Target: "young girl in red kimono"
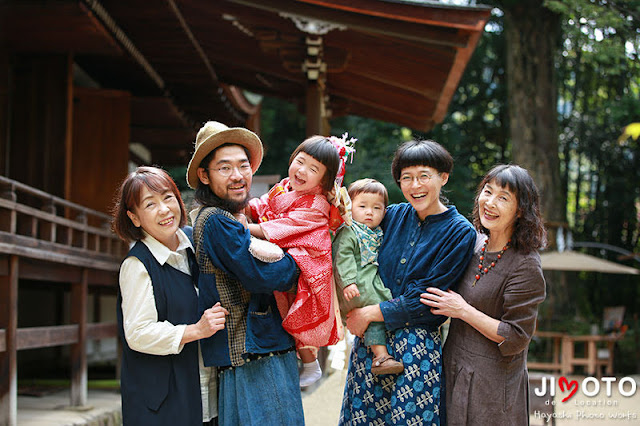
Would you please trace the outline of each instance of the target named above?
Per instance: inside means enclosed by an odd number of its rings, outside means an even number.
[[[292,154],[289,162],[288,177],[277,184],[265,195],[251,200],[249,204],[253,223],[247,226],[253,236],[269,240],[284,249],[294,258],[301,271],[296,294],[276,292],[275,296],[283,321],[283,328],[294,337],[299,355],[304,365],[300,380],[300,386],[307,386],[318,380],[322,373],[316,357],[317,347],[336,344],[342,337],[342,326],[336,301],[332,273],[330,222],[339,224],[340,218],[327,199],[327,194],[336,186],[338,196],[345,170],[344,162],[353,149],[354,138],[346,142],[346,133],[342,139],[334,137],[312,136],[301,143]]]

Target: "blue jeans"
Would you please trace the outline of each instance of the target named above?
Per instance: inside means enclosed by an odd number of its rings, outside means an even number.
[[[257,360],[251,361],[240,367],[219,371],[219,388],[218,403],[219,415],[218,420],[220,425],[228,426],[265,425],[297,426],[304,425],[304,417],[301,398],[296,352],[292,351],[282,355],[269,356]]]

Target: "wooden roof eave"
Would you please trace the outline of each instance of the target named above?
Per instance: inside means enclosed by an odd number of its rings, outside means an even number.
[[[408,91],[374,81],[363,75],[344,73],[327,81],[327,93],[331,96],[337,96],[357,101],[363,104],[367,104],[382,110],[394,111],[414,115],[418,117],[431,115],[435,107],[435,102],[438,98],[437,94],[432,91],[423,93]]]
[[[428,130],[427,126],[432,122],[429,115],[417,115],[412,113],[407,110],[399,110],[386,107],[357,98],[350,97],[345,99],[348,101],[346,105],[339,105],[335,109],[333,106],[333,100],[330,100],[329,107],[332,111],[332,117],[336,117],[346,115],[353,115],[375,119],[387,122],[391,122],[416,129],[424,131]]]
[[[240,88],[233,86],[223,84],[220,86],[224,89],[225,94],[231,101],[235,107],[241,110],[246,114],[250,116],[258,112],[260,108],[259,104],[254,104],[249,101]]]
[[[375,1],[353,0],[298,0],[294,4],[281,0],[270,1],[267,5],[257,0],[226,0],[232,3],[277,13],[283,16],[283,12],[346,26],[355,34],[366,37],[368,33],[378,41],[380,37],[390,39],[390,43],[414,43],[416,48],[438,48],[443,49],[436,56],[447,55],[445,49],[449,49],[452,58],[450,63],[439,61],[434,66],[436,75],[416,76],[409,82],[383,70],[372,70],[361,64],[358,69],[358,58],[351,57],[348,72],[362,75],[384,87],[395,87],[435,101],[427,104],[433,115],[415,114],[408,120],[413,128],[424,129],[434,123],[442,121],[461,77],[491,12],[490,7],[462,7],[430,4],[426,6],[400,1]],[[378,118],[385,110],[388,115],[380,118],[389,122],[391,115],[404,116],[408,113],[387,103],[378,106],[375,100],[365,94],[348,94],[335,90],[332,96],[345,96],[357,103],[364,104],[375,110]],[[341,47],[340,39],[344,37],[340,30],[327,34],[325,43],[329,46]],[[340,88],[340,74],[329,74],[328,87]],[[425,104],[412,103],[417,109]],[[433,83],[439,80],[438,71],[441,75],[442,83]],[[381,97],[386,100],[394,97]],[[387,11],[381,14],[381,8]]]
[[[207,54],[218,68],[230,66],[252,71],[261,74],[271,76],[275,79],[292,82],[303,85],[306,80],[301,68],[299,73],[294,73],[284,68],[280,63],[279,58],[273,55],[269,55],[262,51],[257,46],[252,47],[249,40],[243,38],[240,42],[229,42],[224,46],[214,43],[202,43]],[[238,85],[236,82],[226,80],[225,83]]]
[[[163,17],[159,20],[165,28],[165,32],[174,34],[184,40],[179,46],[190,47],[191,51],[179,66],[175,65],[172,54],[165,45],[159,46],[154,39],[145,38],[144,30],[138,24],[138,16],[130,14],[130,10],[136,10],[135,4],[124,5],[116,1],[102,0],[108,6],[108,10],[97,0],[93,0],[88,3],[103,22],[112,23],[110,30],[117,38],[121,33],[130,41],[124,46],[142,64],[147,63],[149,67],[158,76],[157,80],[167,97],[172,100],[187,118],[186,121],[190,127],[211,115],[207,111],[214,105],[229,116],[224,118],[240,124],[247,118],[242,111],[237,110],[220,96],[218,79],[214,68],[186,21],[173,1],[155,2],[157,7],[153,9],[155,14]],[[190,91],[182,81],[185,71],[191,72],[190,83],[197,81],[200,88],[196,91]],[[147,8],[151,6],[148,1],[143,3]],[[190,93],[182,93],[183,89]]]
[[[453,47],[466,47],[466,38],[458,34],[456,28],[451,28],[430,26],[413,22],[401,22],[383,17],[362,15],[358,13],[347,13],[343,11],[311,4],[281,0],[271,0],[267,2],[260,0],[224,0],[229,2],[243,5],[257,9],[269,11],[280,14],[294,15],[345,26],[355,30],[392,36],[397,38]]]
[[[74,2],[22,2],[0,2],[0,45],[10,51],[19,52],[83,53],[90,53],[111,56],[111,57],[123,54],[121,47],[112,37],[109,32],[82,3]],[[82,33],[82,37],[77,36]]]
[[[443,121],[448,109],[449,105],[458,86],[459,82],[480,38],[483,32],[475,32],[470,37],[468,46],[466,48],[458,50],[454,63],[449,73],[447,80],[443,86],[442,93],[436,106],[433,117],[433,121],[436,123],[440,123]]]
[[[366,15],[380,17],[400,21],[454,28],[463,30],[482,31],[491,11],[492,7],[482,5],[466,6],[452,5],[432,2],[420,4],[403,0],[383,0],[379,1],[363,0],[295,0],[302,3],[312,4],[324,7]]]
[[[384,36],[377,37],[352,31],[337,31],[327,34],[324,41],[326,45],[335,47],[352,46],[350,53],[347,71],[351,73],[363,75],[387,85],[422,94],[429,97],[439,96],[440,87],[434,88],[433,81],[439,81],[444,82],[456,56],[456,52],[453,48],[437,46],[432,46],[417,42],[393,40]],[[428,76],[423,73],[415,73],[418,68],[429,69]],[[329,78],[333,78],[336,74],[328,71]]]
[[[380,109],[377,105],[365,104],[361,103],[354,99],[348,100],[335,99],[330,102],[330,107],[333,113],[332,117],[339,117],[345,115],[355,115],[359,116],[396,124],[416,130],[425,132],[431,129],[434,124],[432,120],[424,117],[420,117],[404,112],[393,111],[388,109]],[[334,102],[340,104],[346,103],[346,106],[340,105],[336,108],[331,107]]]
[[[304,97],[306,81],[302,77],[299,81],[285,80],[281,79],[274,75],[267,72],[259,72],[251,71],[233,66],[217,66],[218,73],[221,79],[225,84],[238,87],[264,96],[268,96],[285,99],[293,97]]]

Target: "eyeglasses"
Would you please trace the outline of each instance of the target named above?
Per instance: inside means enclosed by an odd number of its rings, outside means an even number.
[[[240,174],[244,176],[249,176],[252,172],[252,168],[250,164],[246,163],[239,166],[224,165],[218,168],[210,168],[206,170],[214,170],[224,177],[228,177],[232,175],[234,169],[237,169]]]
[[[400,177],[399,182],[401,186],[410,186],[416,178],[420,184],[426,184],[435,176],[427,173],[422,173],[418,176],[404,175]],[[439,173],[435,174],[439,176]]]

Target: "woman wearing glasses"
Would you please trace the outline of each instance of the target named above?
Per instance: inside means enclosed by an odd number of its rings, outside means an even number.
[[[382,224],[385,236],[379,252],[379,273],[384,283],[391,291],[393,299],[375,305],[353,310],[348,314],[347,325],[350,331],[357,336],[351,356],[340,420],[341,424],[437,424],[444,423],[444,396],[439,325],[447,318],[435,315],[419,299],[428,287],[435,287],[445,291],[458,282],[469,261],[475,244],[476,235],[472,225],[441,197],[441,189],[447,182],[453,166],[452,157],[445,148],[433,141],[410,141],[402,144],[396,151],[391,167],[393,176],[408,202],[389,206]],[[387,329],[387,344],[389,353],[406,365],[401,375],[376,376],[371,374],[372,354],[363,343],[362,336],[368,325],[375,321],[384,322]]]

